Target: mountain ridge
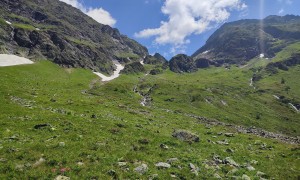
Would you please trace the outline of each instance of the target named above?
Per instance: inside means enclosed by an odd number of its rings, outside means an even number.
[[[274,16],[269,16],[262,20],[254,19],[247,19],[226,23],[223,25],[210,36],[205,45],[198,49],[192,56],[194,59],[205,58],[220,64],[228,63],[232,64],[242,64],[263,53],[265,57],[274,57],[276,52],[278,52],[288,45],[300,39],[300,29],[296,27],[300,27],[300,16],[291,15],[281,16]]]
[[[126,36],[121,34],[118,30],[107,25],[103,25],[97,22],[79,10],[63,2],[57,0],[53,1],[47,0],[35,0],[31,1],[25,0],[14,0],[10,1],[0,1],[1,21],[0,34],[0,51],[3,53],[20,54],[37,59],[48,59],[63,66],[70,67],[81,67],[103,72],[110,74],[114,70],[114,66],[111,60],[116,60],[135,55],[139,59],[149,54],[147,48],[141,45],[134,40],[130,39]],[[8,21],[13,24],[4,23]]]

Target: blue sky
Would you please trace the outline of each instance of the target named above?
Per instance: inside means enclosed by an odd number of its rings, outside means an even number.
[[[150,54],[157,52],[163,55],[168,59],[179,53],[184,53],[190,55],[203,45],[209,36],[220,26],[224,23],[241,19],[259,19],[271,15],[284,15],[289,14],[300,15],[300,0],[61,0],[78,8],[99,22],[110,25],[120,30],[120,32],[137,41],[148,48]]]

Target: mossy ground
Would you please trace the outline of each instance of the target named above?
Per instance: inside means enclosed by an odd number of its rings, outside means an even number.
[[[137,75],[122,75],[118,78],[108,83],[103,83],[90,71],[82,69],[64,69],[47,61],[40,61],[35,64],[0,68],[0,100],[0,179],[53,179],[60,174],[76,179],[146,179],[154,174],[158,174],[158,179],[170,179],[172,174],[181,179],[212,179],[216,173],[223,177],[241,176],[246,174],[254,179],[260,179],[256,175],[257,171],[265,172],[268,178],[283,179],[296,179],[300,177],[299,146],[287,144],[274,140],[261,138],[253,135],[241,134],[229,127],[217,126],[208,126],[185,114],[193,114],[217,119],[222,121],[250,126],[254,125],[271,131],[282,132],[292,135],[299,135],[299,115],[287,106],[281,104],[272,98],[271,94],[281,88],[272,85],[284,76],[291,87],[289,95],[299,99],[298,85],[292,85],[299,77],[299,66],[289,70],[294,73],[283,72],[258,83],[257,86],[262,89],[271,89],[262,94],[248,85],[252,75],[252,71],[245,71],[234,67],[229,70],[222,68],[203,69],[191,74],[177,74],[167,71],[162,74],[155,76],[141,74]],[[204,162],[211,161],[214,155],[218,155],[223,159],[229,156],[241,165],[255,160],[259,163],[251,165],[257,170],[249,171],[241,167],[232,175],[227,173],[234,168],[228,165],[220,164],[218,169]],[[184,129],[199,135],[201,141],[197,143],[183,142],[171,136],[174,129]],[[140,91],[148,92],[152,88],[150,95],[153,99],[151,106],[147,107],[140,106],[141,96],[132,91],[136,85]],[[180,160],[172,165],[170,169],[158,169],[153,165],[158,162],[165,162],[170,158],[176,158]],[[149,170],[143,175],[137,174],[133,169],[142,163],[148,164]],[[199,176],[195,176],[190,170],[188,163],[192,163],[200,168]],[[223,145],[211,143],[225,139],[229,140],[229,145]],[[236,137],[226,137],[218,132],[234,132]],[[39,124],[51,124],[43,128],[34,128]],[[127,162],[126,167],[119,167],[119,161]],[[41,158],[46,160],[39,165],[33,165]],[[159,144],[166,144],[170,149],[161,149]],[[282,120],[280,116],[286,116],[290,120]],[[260,112],[260,120],[255,116]],[[227,152],[231,148],[234,152]],[[224,106],[221,101],[226,102]],[[82,161],[83,165],[77,163]]]

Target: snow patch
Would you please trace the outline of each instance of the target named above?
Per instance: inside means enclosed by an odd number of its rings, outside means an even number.
[[[114,70],[113,75],[109,76],[105,76],[104,74],[97,72],[92,72],[102,78],[102,81],[110,81],[120,76],[120,71],[124,69],[124,65],[123,67],[119,62],[115,61],[114,62],[115,66],[117,67],[115,71]]]
[[[259,55],[260,58],[264,58],[265,56],[263,53]]]
[[[12,24],[12,23],[6,20],[5,21],[6,23],[10,25]]]
[[[8,66],[12,66],[26,64],[33,64],[34,62],[26,58],[17,56],[16,55],[4,54],[0,54],[0,65],[1,67]]]
[[[249,86],[253,86],[253,77],[252,79],[251,77]]]
[[[274,98],[278,100],[280,99],[280,97],[276,95],[273,95]]]
[[[291,103],[288,104],[297,112],[299,112],[299,111],[296,106],[295,106]]]
[[[206,50],[208,51],[204,51],[203,53],[200,54],[206,54],[210,52],[210,50]]]
[[[144,65],[144,61],[142,60],[139,62],[143,65]]]

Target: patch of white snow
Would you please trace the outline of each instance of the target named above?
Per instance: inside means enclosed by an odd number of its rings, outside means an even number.
[[[26,58],[17,56],[16,55],[4,54],[0,54],[0,66],[2,67],[6,66],[10,66],[26,64],[33,64],[34,62]]]
[[[263,53],[259,55],[260,58],[264,58],[265,56]]]
[[[114,60],[114,64],[115,64],[117,68],[116,69],[113,73],[114,74],[110,76],[106,76],[103,74],[98,72],[94,72],[94,74],[95,74],[102,78],[102,81],[110,81],[120,76],[120,71],[124,69],[124,65],[123,67],[119,62],[115,61]]]
[[[296,106],[295,106],[291,103],[288,104],[297,112],[299,112],[299,111]]]
[[[274,98],[278,100],[281,98],[276,95],[273,95]]]
[[[208,50],[206,51],[205,51],[201,54],[206,54],[211,51]]]
[[[6,23],[10,25],[12,24],[12,23],[6,20],[5,21]]]

